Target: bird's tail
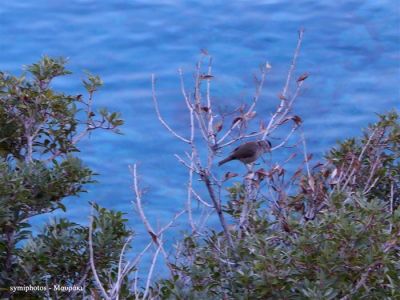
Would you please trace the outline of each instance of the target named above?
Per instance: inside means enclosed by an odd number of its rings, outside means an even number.
[[[222,166],[221,165],[232,160],[232,157],[228,157],[222,160],[218,163],[218,166]]]

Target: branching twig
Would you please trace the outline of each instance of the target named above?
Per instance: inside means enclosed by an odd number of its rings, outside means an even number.
[[[146,285],[145,290],[143,295],[143,299],[146,299],[147,295],[149,292],[150,285],[152,276],[156,262],[158,255],[161,249],[161,243],[160,243],[153,257],[151,265],[148,273]]]
[[[108,300],[108,299],[112,300],[111,299],[105,290],[98,276],[97,271],[95,266],[93,248],[93,242],[92,238],[93,230],[93,205],[92,207],[92,213],[90,218],[89,235],[89,245],[90,263],[91,267],[95,281],[98,287],[102,293],[103,297]]]
[[[152,82],[152,96],[155,107],[156,112],[159,120],[166,129],[172,134],[180,140],[186,143],[187,143],[191,142],[177,133],[165,122],[160,113],[159,108],[158,102],[156,97],[155,86],[155,77],[153,73],[151,78]]]
[[[289,105],[287,103],[288,93],[290,82],[291,82],[294,70],[297,63],[297,59],[299,55],[304,33],[304,29],[300,29],[299,32],[298,40],[290,68],[289,69],[285,84],[280,97],[281,101],[279,106],[275,113],[272,115],[270,120],[264,132],[262,140],[265,140],[267,135],[270,135],[274,128],[280,123],[279,120],[283,120],[283,119],[289,111],[294,101],[303,82],[299,82],[295,95]],[[286,112],[282,114],[282,111],[286,108]],[[277,119],[280,115],[280,118],[277,123]]]
[[[166,262],[169,267],[172,274],[174,275],[174,271],[170,265],[168,260],[168,256],[163,246],[162,241],[160,237],[164,231],[170,227],[174,223],[177,218],[183,214],[186,210],[181,211],[181,212],[176,214],[172,221],[170,222],[160,230],[157,232],[153,229],[144,212],[142,205],[141,191],[139,188],[138,182],[137,167],[135,163],[133,166],[129,166],[131,173],[133,177],[133,186],[134,192],[136,196],[136,201],[133,202],[137,209],[140,218],[152,240],[155,245],[160,248]]]

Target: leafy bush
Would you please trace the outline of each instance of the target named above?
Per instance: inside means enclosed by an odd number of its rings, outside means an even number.
[[[30,238],[21,250],[19,257],[19,273],[17,285],[26,285],[26,283],[41,286],[45,282],[50,288],[58,285],[66,287],[74,286],[83,288],[83,294],[90,294],[92,289],[97,288],[92,279],[92,272],[90,268],[89,247],[89,228],[69,221],[63,218],[54,220],[45,226],[42,231],[35,238]],[[102,282],[111,282],[116,279],[118,271],[119,255],[126,241],[134,233],[126,227],[127,220],[123,218],[123,213],[105,209],[93,204],[95,211],[93,223],[93,250],[96,255],[94,259],[97,271]],[[53,289],[49,293],[52,298],[58,298],[60,293]],[[127,288],[125,285],[121,291],[121,295],[127,294]],[[38,297],[43,296],[43,292],[37,294]],[[73,294],[68,296],[73,299]]]
[[[104,129],[118,132],[118,128],[123,122],[117,113],[111,113],[104,109],[97,111],[93,110],[93,100],[94,94],[102,84],[100,77],[89,75],[83,83],[89,95],[68,95],[50,88],[53,79],[70,73],[65,67],[65,59],[45,57],[38,62],[27,67],[28,72],[18,77],[0,72],[0,263],[1,267],[0,278],[0,297],[11,298],[9,286],[39,282],[45,278],[52,282],[75,284],[84,274],[90,282],[87,271],[88,258],[86,254],[88,233],[86,228],[62,219],[46,226],[42,234],[26,243],[26,239],[31,236],[29,221],[31,217],[60,209],[66,209],[62,202],[65,197],[78,195],[84,191],[84,185],[93,181],[93,172],[72,154],[79,151],[78,142],[93,130]],[[120,213],[115,213],[96,207],[99,216],[95,223],[97,227],[94,239],[94,248],[102,252],[97,259],[103,273],[114,265],[116,250],[122,248],[121,244],[130,232],[126,227]],[[86,285],[91,286],[88,281]]]
[[[203,237],[189,236],[183,241],[184,249],[177,265],[177,274],[174,278],[159,281],[153,288],[154,296],[164,299],[377,299],[398,299],[400,294],[400,212],[397,208],[399,197],[399,153],[400,132],[397,112],[381,116],[378,123],[370,126],[362,139],[346,140],[328,154],[325,164],[317,164],[310,176],[298,174],[296,181],[300,190],[296,194],[282,199],[274,209],[264,206],[266,199],[258,199],[249,216],[249,224],[245,234],[235,226],[232,232],[235,247],[230,249],[222,232],[211,231]],[[225,210],[234,220],[233,224],[238,224],[244,199],[243,187],[239,184],[230,189],[231,198]]]

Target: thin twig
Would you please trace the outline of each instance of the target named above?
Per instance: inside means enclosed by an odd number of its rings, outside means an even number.
[[[185,210],[180,212],[181,213],[176,214],[172,221],[165,226],[158,232],[155,231],[148,220],[144,212],[142,205],[141,192],[138,184],[137,167],[135,163],[133,166],[129,166],[129,168],[133,177],[133,187],[136,197],[136,201],[131,202],[136,206],[140,218],[152,240],[155,245],[160,248],[166,262],[170,269],[172,276],[175,273],[173,269],[168,260],[168,255],[163,246],[162,240],[160,238],[161,234],[174,223],[177,218],[185,212]]]
[[[103,286],[98,276],[94,261],[93,244],[92,236],[93,232],[93,218],[94,220],[93,213],[93,204],[92,207],[92,212],[90,217],[89,236],[89,245],[90,263],[93,274],[94,277],[98,287],[102,293],[103,297],[106,299],[111,299],[108,295]]]
[[[299,55],[302,42],[304,33],[304,29],[303,28],[299,30],[298,42],[296,48],[288,74],[285,85],[283,89],[282,96],[286,99],[289,87],[289,85],[297,62],[297,59]]]
[[[247,112],[249,113],[253,111],[255,107],[262,92],[267,72],[271,69],[271,67],[267,61],[264,66],[263,64],[263,68],[261,72],[261,78],[256,87],[256,90],[255,95],[253,99],[253,102],[249,108]]]
[[[154,242],[156,242],[158,247],[158,242],[156,236],[155,230],[152,227],[150,223],[144,213],[143,206],[142,208],[141,192],[139,188],[137,177],[137,168],[136,164],[134,164],[132,169],[132,166],[129,166],[131,172],[133,176],[133,186],[136,197],[136,201],[133,203],[135,204],[140,218],[145,226],[145,227],[147,231],[151,236]]]
[[[201,198],[201,197],[192,187],[191,191],[198,201],[207,207],[211,208],[215,207],[214,206],[210,204]]]
[[[289,69],[285,84],[282,91],[281,96],[281,101],[279,106],[275,113],[272,115],[270,120],[264,132],[262,140],[265,140],[267,135],[269,135],[274,127],[276,127],[276,124],[278,124],[281,122],[276,122],[277,117],[280,116],[284,108],[287,107],[286,114],[290,109],[293,103],[294,99],[295,99],[302,84],[302,82],[299,82],[295,95],[289,105],[287,103],[288,93],[289,87],[297,61],[300,52],[301,46],[303,39],[304,29],[300,29],[297,44],[292,61],[291,65]],[[280,119],[282,120],[283,116]]]
[[[198,172],[192,167],[194,166],[190,165],[183,159],[177,154],[174,154],[174,155],[180,163],[181,163],[185,166],[190,170],[191,170]]]
[[[311,178],[311,174],[308,160],[307,151],[306,143],[304,135],[304,132],[301,133],[303,148],[303,150],[305,162],[308,178]]]
[[[161,249],[161,242],[157,249],[153,257],[151,265],[148,273],[146,285],[145,290],[143,295],[143,299],[146,299],[147,295],[149,291],[151,280],[154,269],[158,255]]]
[[[127,274],[130,269],[129,266],[129,261],[124,267],[123,269],[122,265],[123,259],[125,254],[126,248],[132,240],[133,236],[129,236],[126,240],[121,251],[119,259],[118,268],[117,279],[115,283],[114,282],[114,287],[112,288],[111,295],[115,295],[114,297],[118,299],[119,297],[120,289],[122,280]]]
[[[161,115],[159,108],[158,102],[156,97],[155,82],[155,77],[153,73],[151,78],[152,84],[152,98],[154,103],[157,116],[162,125],[172,134],[180,140],[186,143],[187,143],[191,142],[177,133],[165,122]]]
[[[271,148],[271,152],[272,151],[276,150],[284,146],[288,141],[293,134],[296,130],[298,127],[296,124],[295,127],[294,125],[288,135],[284,138],[282,142],[275,146]]]

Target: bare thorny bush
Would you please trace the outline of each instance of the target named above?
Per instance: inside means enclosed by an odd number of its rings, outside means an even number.
[[[134,205],[150,237],[150,242],[134,262],[124,267],[119,275],[123,277],[128,274],[127,269],[135,267],[134,290],[136,299],[151,297],[151,283],[157,257],[162,254],[172,276],[186,277],[173,263],[164,246],[164,233],[183,215],[187,215],[192,237],[200,237],[205,234],[207,221],[211,215],[216,214],[223,233],[215,243],[216,256],[229,268],[235,263],[223,260],[228,251],[235,258],[235,248],[240,242],[253,233],[249,221],[258,203],[257,198],[268,199],[271,210],[270,218],[275,220],[277,230],[296,235],[288,221],[290,212],[298,212],[304,224],[326,208],[330,198],[334,194],[352,195],[355,186],[363,188],[363,196],[367,197],[377,189],[382,176],[380,169],[384,163],[381,155],[388,143],[385,127],[378,127],[367,133],[362,147],[356,151],[348,151],[346,159],[338,159],[337,155],[344,152],[331,153],[326,164],[318,163],[311,165],[312,155],[308,154],[302,126],[302,118],[293,112],[294,103],[298,99],[308,72],[295,77],[295,69],[303,39],[304,31],[300,29],[297,43],[284,85],[278,97],[278,105],[270,115],[258,115],[256,111],[257,105],[261,98],[263,87],[271,68],[269,63],[263,64],[256,79],[255,93],[249,104],[240,106],[229,114],[219,111],[210,91],[214,76],[212,66],[212,58],[206,50],[202,51],[202,57],[196,65],[193,91],[189,92],[185,84],[183,71],[179,69],[181,92],[189,116],[188,133],[183,134],[172,128],[162,115],[162,105],[158,100],[156,94],[156,77],[152,74],[152,97],[158,119],[168,132],[185,145],[187,149],[183,154],[175,154],[176,159],[187,171],[187,194],[185,206],[170,222],[160,229],[155,229],[146,216],[142,203],[143,193],[139,184],[139,177],[136,164],[130,167],[133,179],[133,188],[135,195]],[[215,162],[222,152],[228,152],[234,144],[242,143],[249,140],[267,140],[272,141],[271,153],[284,148],[292,152],[280,162],[269,161],[261,167],[254,165],[247,165],[247,173],[243,175],[242,186],[235,190],[231,190],[232,183],[230,179],[241,175],[228,171],[222,175]],[[144,291],[138,292],[138,264],[144,253],[149,251],[152,245],[154,249],[152,262],[148,272]],[[239,215],[234,224],[227,217],[223,201],[227,189],[230,194],[241,193],[240,201],[231,201]],[[389,187],[390,209],[392,213],[399,200],[395,177],[385,182]],[[285,166],[289,162],[293,163],[295,157],[301,157],[298,169],[290,173]],[[113,295],[103,289],[103,296],[109,299],[118,294],[119,279],[113,290]],[[180,251],[185,251],[183,242],[177,246],[176,258],[179,262]],[[195,203],[202,212],[196,215],[193,210]],[[365,278],[363,277],[355,285],[355,291]],[[293,192],[293,187],[301,189]],[[185,252],[185,261],[189,258]],[[388,248],[392,248],[396,245],[392,244]]]
[[[269,116],[258,116],[256,112],[257,105],[260,100],[264,84],[271,67],[269,63],[263,64],[260,68],[260,74],[255,77],[256,86],[254,95],[250,104],[241,106],[234,110],[233,121],[227,114],[218,112],[210,92],[214,76],[212,72],[212,57],[203,49],[201,59],[196,65],[194,81],[194,92],[188,92],[184,82],[184,75],[182,69],[178,71],[181,84],[181,91],[189,117],[188,134],[184,135],[174,130],[162,116],[159,102],[156,95],[156,77],[152,74],[152,96],[158,118],[162,125],[179,141],[185,144],[188,150],[183,155],[175,154],[176,159],[186,168],[188,172],[186,205],[184,209],[174,217],[172,221],[159,230],[154,229],[145,214],[142,204],[142,191],[139,186],[137,168],[136,164],[130,167],[133,178],[133,189],[136,196],[134,203],[136,209],[151,239],[151,243],[146,247],[140,256],[149,249],[152,242],[155,250],[151,266],[147,276],[145,289],[140,297],[146,298],[149,293],[150,283],[157,257],[161,252],[173,276],[177,271],[172,264],[164,247],[163,234],[182,214],[187,214],[192,234],[201,236],[204,231],[206,222],[210,215],[216,213],[227,243],[223,246],[233,250],[238,240],[233,240],[231,233],[233,229],[240,232],[239,237],[248,234],[247,222],[256,198],[261,192],[261,188],[268,187],[268,192],[276,208],[276,218],[283,218],[279,206],[285,196],[287,185],[283,180],[285,172],[283,165],[292,159],[296,155],[291,155],[282,164],[274,163],[268,170],[264,168],[255,169],[252,165],[248,166],[248,172],[244,176],[245,200],[241,208],[240,220],[238,224],[229,225],[224,213],[223,202],[223,196],[230,179],[240,175],[233,172],[227,172],[221,177],[216,170],[214,162],[221,152],[231,148],[233,144],[243,142],[249,139],[254,140],[264,140],[274,138],[274,143],[270,151],[275,151],[288,145],[291,138],[301,127],[302,119],[293,113],[293,106],[300,93],[304,81],[309,76],[306,72],[294,79],[295,68],[303,39],[304,30],[300,30],[297,44],[284,86],[278,97],[279,101],[275,111]],[[195,220],[193,211],[194,202],[201,206],[203,211],[199,220]],[[286,134],[282,136],[274,136],[281,127],[285,127]],[[201,191],[195,183],[199,180],[203,185]],[[249,132],[253,124],[257,124],[257,130]],[[105,297],[112,298],[105,290],[101,289]],[[292,81],[295,81],[295,89],[291,92]],[[122,277],[128,272],[121,272]]]

